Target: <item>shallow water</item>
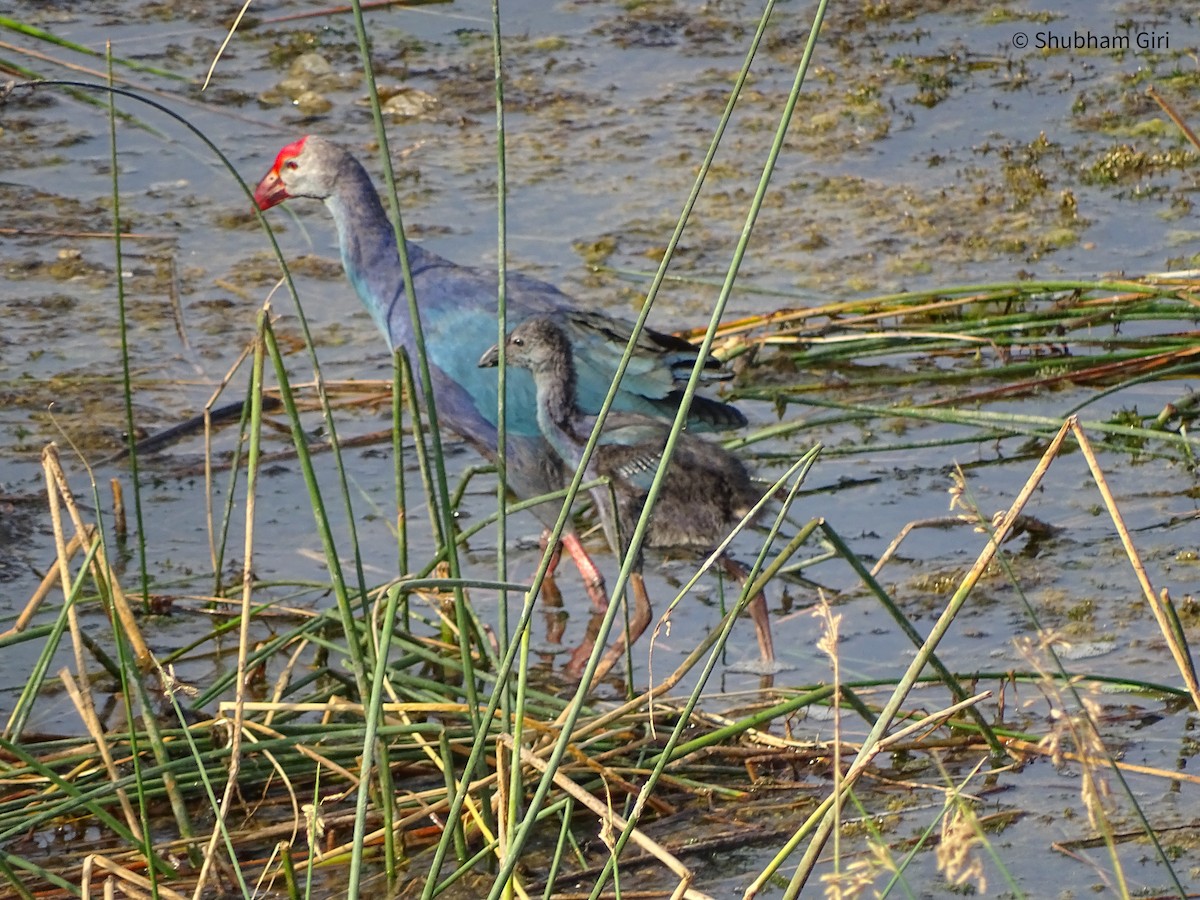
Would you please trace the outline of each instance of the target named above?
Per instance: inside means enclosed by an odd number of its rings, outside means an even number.
[[[1195,161],[1164,156],[1099,180],[1100,161],[1181,150],[1183,143],[1143,91],[1151,81],[1193,122],[1200,120],[1200,24],[1168,3],[1063,3],[1033,5],[1018,19],[973,2],[944,13],[909,3],[868,19],[859,5],[832,11],[734,295],[730,316],[934,285],[1147,272],[1188,265],[1200,242],[1194,216]],[[591,271],[587,263],[650,272],[688,190],[756,21],[753,5],[505,3],[510,264],[562,286],[584,302],[632,316],[644,282]],[[120,447],[123,430],[112,240],[76,234],[110,228],[109,150],[104,110],[50,89],[14,95],[0,111],[0,200],[7,212],[0,244],[6,275],[0,294],[0,616],[20,610],[53,556],[47,517],[38,501],[41,447],[56,439],[86,500],[86,474],[64,445],[69,436],[93,464]],[[160,114],[124,100],[118,105],[150,128],[120,127],[121,206],[130,232],[124,255],[137,428],[153,432],[199,412],[247,342],[278,270],[235,182],[189,132]],[[429,112],[390,122],[406,228],[433,249],[465,264],[495,261],[495,152],[488,9],[477,2],[369,12],[383,87],[419,89],[437,102]],[[320,4],[257,3],[258,25],[240,32],[207,93],[146,74],[131,76],[208,135],[253,185],[281,145],[308,131],[337,136],[368,159],[373,135],[348,17],[270,21]],[[1077,670],[1175,684],[1168,657],[1079,454],[1058,460],[1028,512],[1062,530],[1047,542],[1015,541],[1012,566],[1042,625],[1107,656],[1075,662]],[[1033,466],[1013,442],[891,450],[899,425],[882,421],[808,429],[803,446],[770,441],[754,450],[794,459],[816,438],[826,445],[797,516],[823,515],[864,559],[876,558],[908,521],[946,516],[952,464],[966,466],[971,491],[986,514],[1007,507]],[[743,109],[737,114],[672,272],[712,280],[723,276],[803,45],[807,7],[781,4]],[[391,360],[337,268],[335,238],[320,204],[295,202],[269,216],[289,261],[313,253],[321,262],[293,270],[327,380],[391,379]],[[34,21],[63,37],[201,79],[223,32],[225,9],[105,3],[40,8]],[[1196,592],[1196,478],[1182,465],[1115,451],[1101,458],[1156,587],[1182,603]],[[156,592],[204,595],[213,589],[202,478],[176,474],[203,450],[198,437],[143,465],[148,564]],[[1086,824],[1057,816],[1077,803],[1076,780],[1042,762],[1008,782],[1000,806],[1043,817],[1048,834],[1022,827],[1002,848],[1031,896],[1101,880],[1096,871],[1047,848],[1052,840],[1087,835]],[[272,465],[260,494],[255,571],[260,580],[328,580],[297,465]],[[982,547],[982,536],[967,528],[915,531],[879,580],[924,630]],[[939,653],[952,670],[1028,668],[1013,640],[1034,630],[1011,581],[999,573],[983,582]],[[839,605],[843,678],[890,678],[912,651],[846,566],[825,563],[806,573]],[[371,584],[396,575],[391,451],[384,445],[347,451],[358,536]],[[1125,697],[1109,708],[1162,716],[1151,728],[1112,717],[1110,739],[1128,760],[1170,769],[1187,765],[1193,720],[1154,699]],[[828,667],[815,650],[814,585],[796,583],[771,595],[785,686],[828,680]],[[654,645],[653,671],[665,673],[720,619],[716,582],[705,581]],[[1015,34],[1165,34],[1168,46],[1152,52],[1016,50]],[[286,70],[300,48],[318,53],[332,68],[317,92],[331,107],[309,116],[284,99]],[[665,285],[652,322],[663,329],[703,324],[717,289],[693,283]],[[1156,410],[1186,394],[1189,383],[1162,380],[1099,398],[1084,415],[1100,419],[1122,408]],[[1177,795],[1151,778],[1133,784],[1156,823],[1191,818],[1196,788],[1184,782]],[[748,622],[712,690],[749,691],[758,686]],[[1069,388],[989,407],[1057,418],[1094,395]],[[512,522],[511,577],[527,579],[537,565],[536,521],[523,515]],[[726,897],[765,861],[750,852],[714,865],[703,887]],[[386,402],[338,413],[342,438],[387,428]],[[13,698],[37,648],[6,648],[0,697]],[[649,579],[660,611],[691,569],[671,561]],[[572,614],[564,643],[580,639],[585,597],[570,576],[560,579]],[[492,576],[495,553],[487,531],[470,543],[471,573]],[[165,650],[188,641],[195,622],[165,619],[153,639]],[[48,699],[36,728],[75,731],[74,711]],[[964,437],[962,428],[908,423],[902,436],[915,442]],[[282,294],[272,302],[285,343],[299,348],[295,311]],[[475,481],[464,515],[484,516],[493,504],[491,481]],[[122,463],[95,467],[105,509],[109,477],[129,478]],[[214,658],[181,674],[202,683],[227,662]],[[756,427],[777,421],[769,404],[744,404]],[[336,478],[327,456],[317,458],[322,490],[333,496]],[[838,372],[800,368],[838,397]],[[1153,863],[1131,874],[1138,886],[1162,885]],[[884,406],[895,392],[862,390],[852,399]],[[495,597],[473,596],[483,619],[495,620]],[[296,349],[291,377],[309,378],[308,359]],[[416,529],[412,560],[424,560],[431,545]],[[823,409],[794,405],[785,414],[823,419]],[[938,894],[931,858],[915,869]],[[346,540],[346,517],[331,503],[338,539]],[[475,462],[465,449],[451,458],[454,473]],[[224,397],[244,393],[244,368]]]

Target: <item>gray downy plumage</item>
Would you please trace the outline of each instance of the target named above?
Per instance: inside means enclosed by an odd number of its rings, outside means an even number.
[[[732,454],[708,440],[684,432],[677,442],[649,521],[646,544],[652,547],[711,551],[751,510],[761,497],[744,465]],[[612,412],[608,415],[587,469],[588,479],[606,478],[610,484],[592,490],[608,540],[617,554],[627,550],[629,535],[640,514],[661,461],[671,426],[661,420],[634,413]],[[597,418],[581,411],[576,400],[577,378],[570,339],[551,318],[537,316],[519,325],[506,338],[505,351],[508,364],[531,371],[536,389],[538,423],[548,441],[569,466],[577,469]],[[750,604],[764,661],[773,662],[774,655],[765,600],[760,593]],[[640,575],[642,562],[640,554],[634,568],[639,577],[634,586],[635,601],[647,607],[636,619],[648,618],[648,600]],[[743,582],[747,571],[727,556],[722,561],[726,571]],[[499,350],[492,346],[479,361],[481,367],[498,365]]]

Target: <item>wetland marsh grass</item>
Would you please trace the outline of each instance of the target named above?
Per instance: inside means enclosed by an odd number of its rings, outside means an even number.
[[[669,674],[632,668],[625,684],[587,685],[621,610],[613,603],[579,688],[532,678],[530,625],[549,557],[529,585],[508,579],[502,489],[496,515],[462,530],[454,513],[464,490],[446,471],[436,429],[436,397],[418,405],[407,360],[397,358],[393,383],[343,395],[325,381],[305,325],[313,381],[294,386],[266,304],[243,363],[252,373],[230,458],[205,457],[213,591],[205,596],[175,594],[155,582],[144,560],[153,529],[137,524],[138,548],[125,546],[91,471],[48,447],[42,457],[56,557],[41,587],[0,645],[35,642],[39,658],[0,735],[0,897],[88,896],[102,889],[138,896],[489,896],[709,896],[710,860],[754,846],[761,862],[741,880],[744,896],[920,894],[934,871],[953,890],[1025,894],[1021,856],[1008,853],[1007,828],[1036,828],[1020,811],[983,800],[990,788],[1042,758],[1075,771],[1089,838],[1107,855],[1091,874],[1119,896],[1131,896],[1122,848],[1132,843],[1156,862],[1166,896],[1186,896],[1188,880],[1127,778],[1195,792],[1195,775],[1123,762],[1105,733],[1105,711],[1092,692],[1117,688],[1183,707],[1200,708],[1185,627],[1195,619],[1156,587],[1105,479],[1105,460],[1152,459],[1193,471],[1195,395],[1184,392],[1171,408],[1089,419],[1085,405],[1058,417],[984,408],[1068,384],[1093,390],[1088,405],[1123,386],[1195,373],[1198,280],[1189,275],[1110,282],[1021,282],[882,296],[722,323],[743,243],[707,327],[691,337],[743,365],[735,397],[820,412],[760,429],[730,444],[780,471],[769,493],[783,496],[745,587],[720,624]],[[1061,636],[1040,622],[1005,542],[1038,526],[1026,507],[1068,452],[1084,457],[1096,505],[1118,539],[1179,679],[1157,684],[1064,661]],[[957,446],[1012,441],[1028,476],[999,516],[981,510],[963,465],[946,520],[912,523],[877,560],[862,559],[836,525],[836,497],[804,484],[821,457],[917,448],[947,466]],[[802,580],[821,633],[810,652],[829,661],[824,677],[800,684],[782,675],[752,694],[728,697],[709,687],[743,605],[763,587],[802,577],[816,560],[845,574],[840,598]],[[370,582],[354,530],[354,498],[337,423],[362,396],[391,398],[397,513],[397,580]],[[258,580],[253,561],[271,550],[260,520],[266,396],[279,399],[295,456],[323,550],[329,581],[301,584]],[[1021,599],[1029,635],[1020,645],[1024,669],[953,671],[937,650],[985,578]],[[919,625],[881,578],[909,535],[922,526],[972,528],[974,562],[954,579],[932,621]],[[838,646],[844,624],[837,599],[869,597],[889,617],[896,641],[912,648],[881,677],[849,678]],[[884,443],[764,451],[844,422],[893,436]],[[78,713],[84,737],[40,734],[31,726],[40,705],[63,693]],[[497,533],[495,578],[468,577],[457,557],[465,538]],[[161,624],[179,616],[203,624],[188,642],[160,645]],[[1045,700],[1046,716],[1005,709],[1005,694],[1027,688]],[[428,528],[439,550],[430,559],[412,559],[407,529]],[[474,613],[476,592],[501,593],[495,628]],[[201,691],[183,683],[176,670],[204,663],[213,673]],[[909,439],[905,423],[933,423],[951,430],[931,440]],[[647,315],[695,195],[648,290]],[[377,99],[373,106],[395,212],[394,186]],[[498,92],[499,180],[503,197],[503,95]],[[804,62],[780,122],[780,141],[803,81]],[[118,698],[115,719],[94,708],[103,694]],[[357,23],[369,85],[372,73],[361,16]],[[123,394],[132,425],[135,389],[126,377]],[[129,428],[136,510],[138,448]],[[334,527],[331,503],[344,509],[347,534]],[[293,600],[320,594],[333,598],[319,609]],[[804,523],[788,507],[805,487]],[[317,466],[334,473],[335,492],[322,488]],[[767,191],[778,141],[764,167],[761,192]],[[568,487],[559,529],[583,479]],[[620,596],[631,569],[627,560],[613,589]],[[504,594],[523,598],[510,621]],[[496,72],[501,72],[499,20],[495,22]],[[319,447],[310,437],[317,418],[325,431]],[[405,481],[415,456],[419,485]],[[426,505],[428,522],[404,512]],[[824,372],[821,385],[798,373]]]

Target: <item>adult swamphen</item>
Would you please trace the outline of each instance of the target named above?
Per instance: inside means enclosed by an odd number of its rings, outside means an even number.
[[[684,432],[677,442],[650,520],[645,542],[650,546],[710,551],[751,511],[761,497],[741,462],[720,446]],[[573,343],[555,318],[536,316],[513,329],[505,340],[507,364],[531,371],[536,386],[537,420],[544,435],[568,465],[577,467],[596,420],[577,404],[579,373],[573,354]],[[635,413],[610,412],[588,466],[588,478],[608,478],[611,490],[601,485],[592,492],[606,535],[617,552],[624,552],[660,463],[670,429],[665,421]],[[631,644],[648,626],[652,613],[641,570],[640,552],[630,583],[635,603],[628,639]],[[749,603],[764,664],[774,666],[774,652],[766,600],[760,591]],[[743,585],[748,573],[742,565],[724,555],[720,558],[725,571]],[[625,649],[617,645],[605,654],[596,675],[607,672]],[[499,354],[495,345],[480,358],[479,367],[497,366]]]
[[[324,200],[336,226],[345,273],[392,348],[415,356],[415,344],[394,231],[368,174],[352,154],[320,136],[307,136],[282,148],[253,194],[261,211],[297,196]],[[497,276],[494,271],[463,267],[408,241],[406,245],[440,422],[476,447],[487,459],[495,459],[497,444],[497,380],[479,369],[475,361],[496,339]],[[511,273],[506,286],[508,321],[515,325],[534,316],[551,316],[570,341],[578,375],[578,404],[587,411],[598,410],[633,329],[628,321],[575,307],[569,297],[548,283]],[[538,428],[534,385],[529,373],[515,369],[508,381],[507,446],[507,483],[518,497],[530,498],[561,489],[567,482],[561,458],[549,447]],[[615,408],[662,416],[674,416],[696,357],[696,347],[680,339],[648,330],[639,336],[637,352],[624,377]],[[698,395],[690,406],[690,422],[713,428],[741,427],[746,419],[732,406]],[[607,602],[602,577],[571,529],[562,541],[581,571],[594,607],[603,609]],[[705,371],[713,378],[728,377],[716,360],[708,360]],[[537,510],[545,523],[554,522],[556,510],[544,505]]]

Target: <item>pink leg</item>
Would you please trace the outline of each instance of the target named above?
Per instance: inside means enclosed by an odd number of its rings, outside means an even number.
[[[563,606],[562,596],[557,586],[554,575],[561,557],[561,544],[558,544],[555,548],[544,578],[541,591],[543,603],[548,606],[558,608]],[[549,544],[549,530],[544,530],[539,541],[544,554]]]
[[[748,603],[748,611],[754,623],[762,660],[766,663],[773,663],[775,659],[769,613],[765,596],[761,591]]]
[[[567,677],[575,681],[579,680],[594,648],[596,637],[603,619],[603,614],[593,613],[589,618],[586,628],[584,639],[572,652],[564,671]]]
[[[604,612],[608,606],[608,599],[603,576],[582,545],[577,535],[573,532],[562,535],[562,545],[574,560],[584,581],[593,609],[598,612]]]
[[[641,572],[637,572],[630,575],[629,590],[634,600],[634,608],[625,637],[607,651],[599,662],[595,675],[595,681],[604,677],[625,653],[627,648],[633,645],[649,625],[653,615],[652,609]]]
[[[761,656],[764,663],[773,663],[775,659],[769,613],[765,596],[761,591],[748,602],[747,610],[754,623]],[[721,562],[725,572],[743,586],[749,574],[748,570],[738,562],[723,556]]]

